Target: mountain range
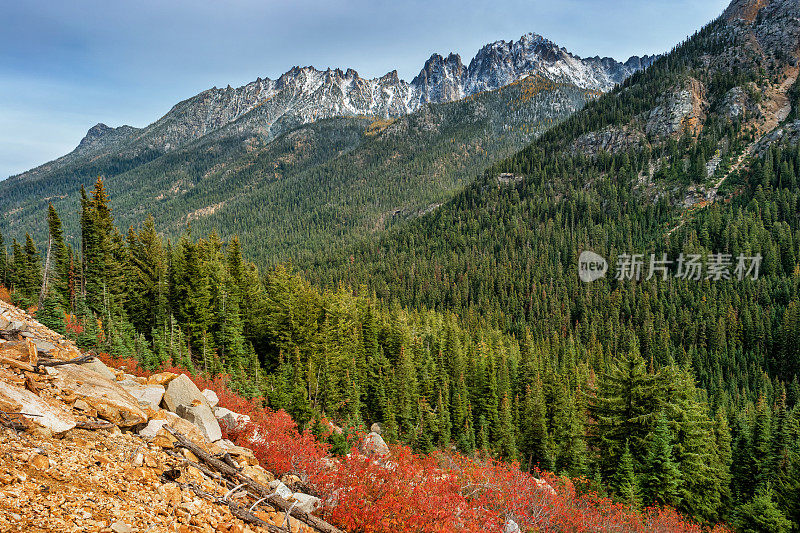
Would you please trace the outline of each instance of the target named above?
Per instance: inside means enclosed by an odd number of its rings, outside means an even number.
[[[217,131],[251,113],[246,123],[234,126],[239,129],[248,128],[269,140],[294,127],[327,118],[344,116],[397,117],[415,112],[426,104],[451,102],[482,92],[498,89],[530,75],[537,75],[556,82],[570,84],[589,91],[605,92],[633,73],[650,65],[657,56],[631,57],[624,64],[607,57],[580,58],[541,36],[531,33],[522,36],[518,41],[498,41],[484,46],[466,67],[458,54],[432,55],[420,72],[410,83],[399,78],[396,69],[378,78],[364,79],[354,70],[329,69],[322,71],[310,66],[292,68],[277,79],[261,78],[241,87],[212,88],[177,104],[164,116],[146,128],[123,126],[114,129],[100,123],[92,128],[73,153],[30,172],[47,171],[64,163],[113,149],[137,153],[148,149],[166,152],[174,150],[186,143]]]
[[[30,230],[41,240],[44,227],[35,219],[42,202],[52,202],[60,209],[75,210],[78,188],[104,176],[122,223],[133,223],[144,209],[153,213],[161,230],[175,235],[189,222],[230,234],[232,227],[281,236],[269,242],[270,256],[283,260],[293,256],[278,252],[300,242],[346,239],[383,227],[399,215],[412,215],[443,202],[491,161],[516,151],[548,127],[581,108],[588,101],[655,61],[653,56],[633,57],[623,63],[607,58],[580,58],[539,35],[529,34],[513,42],[500,41],[484,46],[466,67],[458,55],[433,55],[410,83],[398,78],[396,70],[376,79],[365,79],[352,69],[320,71],[312,67],[294,67],[276,80],[260,79],[239,88],[212,88],[175,105],[168,113],[146,128],[93,126],[75,150],[65,156],[0,183],[0,227],[9,235],[20,238]],[[391,145],[396,155],[375,164]],[[239,222],[246,211],[250,228],[242,228]],[[303,206],[298,212],[286,212],[287,205]],[[308,172],[325,173],[324,178],[311,178]],[[275,220],[271,212],[285,214]],[[307,165],[290,163],[309,160]]]

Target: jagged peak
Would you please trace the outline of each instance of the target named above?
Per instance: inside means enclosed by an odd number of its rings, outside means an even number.
[[[378,79],[382,83],[390,83],[395,84],[400,83],[398,72],[396,69],[390,71],[383,76]]]

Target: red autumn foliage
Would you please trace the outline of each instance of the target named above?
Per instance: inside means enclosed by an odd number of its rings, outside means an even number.
[[[453,453],[417,455],[405,446],[392,446],[390,459],[377,460],[361,456],[354,448],[348,456],[335,459],[328,457],[328,445],[316,440],[309,430],[302,432],[287,413],[264,408],[258,401],[245,399],[230,390],[228,377],[220,376],[211,379],[194,375],[181,368],[166,368],[159,370],[188,374],[201,390],[207,388],[216,391],[221,406],[250,417],[250,422],[224,435],[234,442],[252,449],[263,466],[276,474],[295,473],[323,499],[325,519],[347,531],[365,533],[392,533],[398,531],[425,533],[502,531],[507,520],[513,518],[523,532],[586,532],[609,531],[640,533],[702,533],[704,529],[668,508],[639,511],[589,491],[578,491],[575,481],[543,472],[538,479],[520,470],[519,466],[489,459],[476,459]],[[99,357],[108,364],[139,376],[149,375],[133,359],[115,360],[102,353]],[[712,533],[728,533],[727,527],[717,525]],[[577,486],[585,485],[585,480],[578,480]]]
[[[7,303],[11,304],[12,302],[11,296],[9,291],[5,286],[1,285],[0,286],[0,300],[1,300]]]
[[[76,316],[71,314],[65,313],[65,327],[68,334],[72,336],[76,336],[81,335],[84,331],[84,327],[81,322]]]

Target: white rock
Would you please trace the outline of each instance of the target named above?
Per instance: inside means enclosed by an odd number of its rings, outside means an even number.
[[[205,405],[188,406],[186,405],[178,405],[177,410],[177,414],[182,418],[196,425],[207,441],[212,442],[219,440],[222,436],[220,425],[210,408]]]
[[[225,408],[218,407],[214,409],[214,416],[219,420],[220,424],[225,426],[228,431],[244,425],[250,422],[250,416],[237,413]]]
[[[210,409],[208,402],[197,387],[185,373],[173,379],[168,383],[163,399],[163,402],[166,408],[171,411],[177,413],[177,408],[179,405],[192,406],[196,401],[201,403]]]
[[[389,455],[390,451],[383,438],[378,434],[374,432],[370,432],[365,438],[362,444],[361,451],[364,455],[375,455],[383,457]]]
[[[91,370],[99,374],[104,378],[113,382],[116,380],[116,376],[103,362],[96,358],[94,358],[87,363],[83,363],[81,367]]]
[[[293,493],[285,484],[278,480],[275,480],[269,483],[270,488],[277,492],[280,497],[286,500],[288,500],[292,497]]]
[[[202,395],[205,397],[209,404],[209,407],[214,408],[218,405],[219,401],[218,397],[215,391],[208,389],[202,390]]]
[[[230,449],[237,446],[231,441],[227,439],[221,439],[213,443],[225,450],[226,450]]]
[[[505,525],[503,532],[504,533],[520,533],[520,529],[518,525],[513,519],[509,519]]]
[[[139,436],[144,438],[151,439],[155,437],[157,433],[164,425],[168,424],[168,420],[162,419],[153,419],[148,422],[148,424],[138,432]]]
[[[154,409],[158,409],[165,393],[165,388],[161,385],[155,384],[143,385],[135,381],[127,379],[116,383],[128,391],[138,401],[147,405]]]
[[[318,498],[307,494],[296,492],[293,496],[294,500],[297,502],[295,507],[306,513],[312,513],[319,508],[321,504],[321,500]]]
[[[47,403],[38,396],[25,389],[0,381],[0,410],[11,412],[20,412],[34,415],[29,418],[39,425],[48,428],[54,433],[59,434],[74,428],[76,422],[71,412],[65,411]]]
[[[121,427],[131,427],[148,422],[148,416],[141,408],[138,401],[126,390],[115,382],[105,378],[100,374],[81,365],[64,365],[59,368],[59,373],[54,383],[64,391],[70,391],[83,400],[98,412],[98,416]]]
[[[133,529],[125,523],[120,521],[117,521],[110,526],[110,529],[115,533],[132,533]]]

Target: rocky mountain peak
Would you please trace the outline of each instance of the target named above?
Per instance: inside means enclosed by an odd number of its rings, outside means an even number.
[[[98,123],[89,130],[80,142],[76,150],[82,152],[104,147],[122,136],[134,131],[134,127],[126,126],[115,128],[110,127],[103,123]]]
[[[451,53],[445,58],[436,52],[426,62],[419,75],[412,80],[411,85],[419,91],[419,101],[424,102],[445,102],[459,99],[465,96],[463,86],[467,71],[462,62],[460,55]]]

